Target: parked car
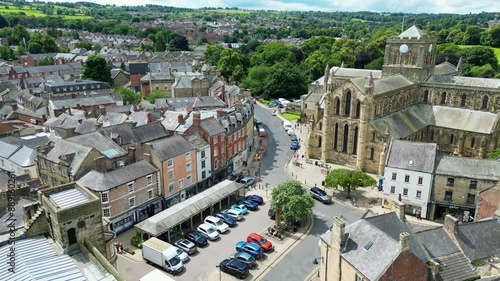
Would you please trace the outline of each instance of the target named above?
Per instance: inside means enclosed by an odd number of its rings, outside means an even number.
[[[204,223],[199,226],[198,225],[197,231],[198,231],[209,240],[214,241],[220,238],[218,231],[213,227],[207,224],[204,224]]]
[[[197,247],[194,243],[187,239],[180,239],[174,243],[175,245],[176,246],[184,251],[188,254],[191,255],[197,252]]]
[[[231,180],[237,182],[238,182],[246,176],[242,174],[235,174],[231,176],[230,179]]]
[[[231,255],[231,259],[235,259],[240,261],[246,264],[250,269],[254,267],[256,265],[256,261],[254,257],[249,254],[245,252],[238,252]]]
[[[238,260],[234,259],[224,259],[219,265],[220,270],[233,276],[240,279],[244,279],[248,274],[249,270],[248,266],[244,263]]]
[[[229,230],[229,226],[226,224],[220,219],[216,217],[212,216],[209,216],[205,218],[204,223],[213,227],[220,233],[223,233]]]
[[[283,126],[285,130],[285,131],[289,132],[287,131],[293,128],[291,122],[289,121],[285,121],[287,120],[283,121]]]
[[[256,118],[254,118],[254,124],[259,125],[263,124],[262,123],[261,121]]]
[[[268,216],[271,217],[269,218],[273,220],[275,219],[275,215],[276,213],[275,209],[271,208],[268,210]]]
[[[221,213],[217,213],[216,216],[217,217],[219,218],[230,227],[233,227],[237,225],[237,222],[235,218],[231,216],[224,212],[219,212]]]
[[[236,251],[239,252],[245,252],[251,255],[256,259],[261,259],[263,255],[263,251],[262,247],[254,243],[250,242],[241,241],[236,244]]]
[[[236,220],[237,221],[239,221],[243,219],[244,215],[242,212],[234,209],[229,209],[222,211],[222,212],[230,216]]]
[[[299,143],[296,141],[292,141],[291,146],[290,144],[290,149],[295,150],[299,149]]]
[[[247,238],[247,242],[251,242],[256,244],[262,247],[263,250],[267,252],[275,249],[271,242],[261,235],[256,233],[250,233]]]
[[[292,143],[293,141],[297,141],[298,143],[298,139],[296,135],[294,134],[292,136],[291,134],[291,139]]]
[[[199,247],[203,247],[209,244],[206,237],[204,236],[198,231],[191,230],[186,233],[185,238],[197,245]]]
[[[237,202],[237,204],[241,204],[245,206],[248,210],[255,211],[258,209],[258,204],[253,201],[249,200],[241,200]]]
[[[254,195],[250,195],[245,197],[245,200],[250,200],[258,204],[258,205],[262,205],[264,202],[264,200],[262,196],[255,194]]]
[[[272,110],[271,113],[272,116],[276,116],[277,112],[276,110]]]
[[[279,102],[280,101],[275,101],[277,100],[269,102],[269,106],[274,107],[278,106]]]
[[[238,211],[242,214],[244,215],[248,213],[248,210],[245,205],[241,204],[235,204],[231,206],[231,209]]]
[[[311,193],[312,197],[320,201],[325,204],[331,203],[332,202],[332,198],[328,195],[327,195],[325,191],[320,189],[317,187],[312,187],[310,190],[310,195]]]
[[[255,183],[255,179],[251,177],[245,176],[247,177],[242,178],[239,182],[245,185],[245,187],[249,187],[254,185]]]
[[[175,247],[177,256],[183,263],[187,261],[188,259],[189,261],[189,256],[186,252],[181,249],[181,248],[173,246]]]
[[[287,130],[288,135],[291,136],[296,134],[294,129],[292,128],[291,128]]]

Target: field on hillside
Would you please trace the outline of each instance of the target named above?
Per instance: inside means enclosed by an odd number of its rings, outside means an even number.
[[[46,14],[42,13],[42,11],[36,9],[36,6],[40,6],[42,4],[33,4],[32,7],[31,7],[27,5],[21,7],[19,6],[10,5],[6,6],[0,6],[0,14],[24,13],[28,16],[43,17],[47,16]],[[75,15],[59,15],[65,19],[89,19],[90,17],[82,14],[78,14],[79,10],[77,10],[77,14]],[[54,9],[59,9],[63,10],[67,9],[69,10],[73,10],[73,9],[61,6],[53,5]],[[53,16],[57,16],[56,12]]]
[[[500,48],[496,48],[490,47],[491,48],[494,50],[495,56],[496,56],[498,61],[500,62]],[[460,48],[467,48],[476,47],[480,45],[459,45]]]

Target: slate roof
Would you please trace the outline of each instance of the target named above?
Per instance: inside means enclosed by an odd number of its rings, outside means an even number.
[[[77,181],[79,183],[83,186],[91,190],[96,191],[106,191],[124,184],[130,182],[134,181],[139,178],[148,176],[158,170],[158,169],[145,160],[130,164],[118,169],[103,173],[93,170],[89,172]]]
[[[48,143],[50,139],[46,136],[40,136],[32,138],[26,139],[25,139],[18,137],[10,136],[6,136],[8,137],[1,138],[0,141],[8,143],[14,145],[22,145],[35,149]]]
[[[498,161],[492,160],[468,158],[463,157],[445,156],[438,156],[436,160],[436,166],[435,173],[439,175],[444,175],[468,178],[494,181],[498,181],[500,178],[500,166]]]
[[[499,119],[499,115],[494,113],[483,111],[476,111],[468,109],[456,108],[441,106],[433,106],[433,118],[435,126],[473,132],[476,132],[484,134],[489,134],[493,132]]]
[[[140,126],[144,125],[148,123],[148,116],[149,112],[143,111],[134,111],[136,112],[132,112],[128,117],[128,121],[129,120],[137,125],[135,126]]]
[[[448,85],[469,87],[480,88],[489,88],[496,89],[500,88],[500,79],[486,78],[467,77],[459,76],[445,76],[431,75],[425,82],[425,84],[429,84],[434,86],[439,85]]]
[[[431,258],[435,258],[447,256],[460,252],[460,250],[447,233],[442,226],[425,230],[414,232],[429,254]]]
[[[435,279],[437,281],[446,281],[469,280],[473,280],[479,277],[473,270],[466,257],[462,253],[458,252],[449,256],[437,258],[435,260],[439,263],[439,267]]]
[[[431,174],[434,171],[435,161],[437,153],[437,143],[421,143],[399,140],[394,140],[390,149],[387,166],[406,170],[422,172]]]
[[[84,134],[96,131],[97,129],[97,122],[96,124],[97,119],[95,118],[86,118],[88,119],[83,119],[81,123],[77,125],[75,129],[75,133],[82,134]]]
[[[398,90],[414,85],[415,84],[401,75],[395,75],[393,76],[385,77],[381,79],[374,79],[374,95],[378,95]],[[362,77],[352,79],[352,82],[358,86],[364,92],[364,86],[367,80],[363,77]]]
[[[115,104],[117,102],[109,95],[105,95],[107,96],[93,96],[82,98],[67,99],[59,100],[55,100],[53,99],[49,100],[49,103],[54,110],[58,109],[62,109],[64,107],[76,107],[77,104],[88,106],[99,105]]]
[[[120,123],[122,124],[118,124],[111,126],[101,128],[100,131],[103,135],[110,139],[115,139],[118,137],[122,138],[121,139],[121,143],[124,145],[137,142],[139,140],[134,133],[132,129],[132,125],[129,123]]]
[[[330,70],[330,74],[337,76],[349,78],[348,77],[354,78],[357,77],[364,77],[368,78],[371,72],[373,76],[373,78],[378,79],[382,78],[382,72],[381,70],[359,69],[352,68],[338,67],[332,67]],[[317,81],[322,85],[324,84],[324,75],[322,81],[318,79]]]
[[[443,75],[447,75],[456,74],[458,71],[456,67],[448,62],[444,62],[440,64],[435,66],[434,69],[434,75],[439,75],[439,76]]]
[[[184,120],[188,118],[189,116],[187,112],[185,111],[180,111],[182,112],[176,111],[170,111],[168,110],[164,112],[164,117],[161,123],[166,130],[169,131],[174,131],[181,125],[178,121],[178,115],[182,115]]]
[[[126,114],[121,113],[109,112],[108,112],[104,115],[100,115],[98,119],[97,118],[97,123],[101,124],[104,126],[111,126],[123,123],[129,118]]]
[[[307,96],[306,102],[319,102],[321,100],[322,96],[322,94],[320,93],[311,93],[311,94]]]
[[[159,156],[160,161],[164,161],[186,153],[195,149],[190,143],[181,136],[178,135],[170,137],[152,143],[152,148],[155,153]]]
[[[393,262],[400,253],[399,246],[399,233],[406,232],[410,234],[410,251],[425,263],[428,258],[423,247],[411,232],[406,223],[400,220],[396,213],[392,212],[386,214],[364,218],[352,224],[346,226],[345,232],[348,238],[346,242],[345,249],[341,254],[348,262],[370,280],[377,280],[387,269]],[[364,246],[371,242],[371,246],[367,251]]]
[[[459,243],[465,255],[472,261],[500,255],[500,221],[496,218],[467,223],[457,225],[455,236]]]
[[[97,132],[94,132],[86,134],[69,138],[65,140],[83,145],[94,148],[109,159],[111,159],[122,156],[127,155],[127,153],[123,149],[108,138]]]
[[[181,76],[177,79],[176,80],[172,86],[173,89],[190,89],[193,87],[192,84],[193,80],[201,80],[205,77],[202,75],[198,75],[200,74],[193,76]]]
[[[130,113],[132,106],[130,105],[124,105],[122,106],[114,106],[106,107],[106,113],[112,112],[115,113],[123,113],[127,114]]]
[[[168,133],[163,127],[159,121],[155,121],[157,122],[152,122],[144,125],[133,127],[132,130],[137,139],[144,143],[144,142],[148,142],[159,139],[164,138],[168,136]]]
[[[35,161],[37,157],[37,150],[30,148],[26,146],[22,146],[19,150],[17,150],[14,154],[10,156],[9,160],[22,167],[29,167],[35,165]]]
[[[19,147],[20,146],[7,143],[4,142],[0,140],[0,157],[7,159],[16,152],[19,148]]]
[[[61,139],[56,143],[54,145],[50,150],[45,156],[45,158],[55,163],[59,163],[60,161],[59,157],[63,155],[66,156],[71,154],[70,170],[72,174],[76,174],[80,167],[83,162],[91,151],[93,147],[83,145],[69,141],[65,139]]]
[[[428,35],[414,25],[412,25],[412,26],[397,36],[398,37],[401,39],[407,38],[410,39],[414,38],[419,39],[422,37],[426,36]]]
[[[197,133],[196,133],[189,135],[185,135],[184,138],[193,145],[196,149],[200,150],[200,151],[210,147],[209,143],[199,134]]]
[[[201,120],[200,124],[202,128],[206,131],[209,136],[213,136],[219,134],[224,133],[226,132],[224,128],[216,119],[212,118],[209,118]]]
[[[223,108],[227,107],[226,103],[219,98],[218,97],[204,96],[203,97],[199,96],[194,99],[194,100],[192,104],[193,109],[199,109],[210,108],[219,107]]]

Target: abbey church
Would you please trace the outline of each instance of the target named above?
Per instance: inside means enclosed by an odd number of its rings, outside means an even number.
[[[461,76],[462,60],[455,66],[447,62],[435,66],[437,38],[429,36],[414,25],[396,37],[388,38],[385,50],[383,70],[354,69],[341,67],[326,68],[325,75],[310,85],[309,94],[303,100],[303,113],[312,126],[309,134],[307,152],[309,157],[333,163],[340,163],[373,173],[382,174],[390,141],[394,139],[437,143],[441,154],[454,155],[482,159],[500,145],[500,123],[499,119],[500,99],[500,79],[471,78]]]

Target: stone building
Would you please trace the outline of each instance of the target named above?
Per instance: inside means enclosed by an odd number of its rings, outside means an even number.
[[[304,99],[303,105],[308,104],[308,113],[307,118],[311,124],[311,130],[308,137],[307,153],[309,157],[356,167],[365,171],[382,174],[390,139],[396,139],[437,143],[441,154],[455,154],[467,157],[485,158],[489,152],[500,146],[500,123],[497,118],[500,107],[500,79],[473,78],[456,76],[462,70],[463,60],[456,68],[448,63],[435,65],[437,39],[413,26],[396,37],[389,38],[386,43],[383,70],[350,69],[342,67],[325,68],[325,76],[310,84],[310,93]],[[309,98],[316,100],[312,111]],[[316,98],[319,91],[321,99]]]

